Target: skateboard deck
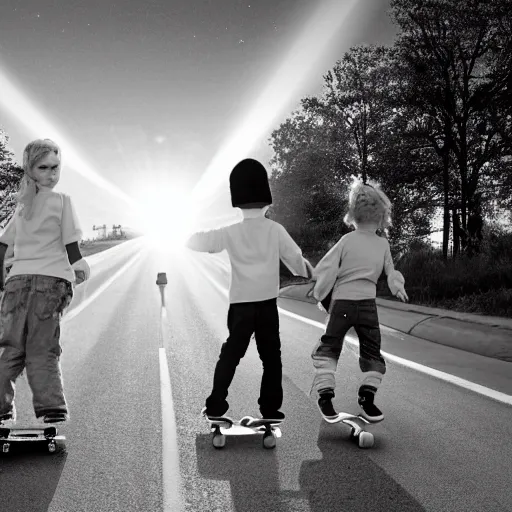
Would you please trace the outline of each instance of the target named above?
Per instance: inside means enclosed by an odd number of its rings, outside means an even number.
[[[362,416],[343,412],[339,412],[337,418],[328,420],[329,423],[343,423],[347,425],[351,428],[350,439],[356,443],[361,448],[371,448],[374,444],[375,439],[372,433],[365,430],[365,426],[369,424],[373,424],[378,422],[371,422]]]
[[[4,427],[0,426],[0,455],[6,455],[24,446],[31,449],[37,447],[45,449],[50,453],[54,453],[65,449],[65,436],[59,435],[56,426],[40,427],[23,427]]]
[[[212,435],[212,444],[215,448],[219,449],[224,447],[226,442],[226,436],[233,436],[252,435],[259,434],[263,435],[263,447],[267,449],[275,448],[276,444],[276,439],[281,437],[282,433],[278,425],[282,424],[282,420],[271,420],[256,418],[249,416],[245,416],[238,421],[236,421],[226,416],[213,420],[206,416],[203,409],[202,413],[211,429]]]

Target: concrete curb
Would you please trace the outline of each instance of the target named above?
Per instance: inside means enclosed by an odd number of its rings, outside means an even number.
[[[379,321],[383,325],[407,334],[433,342],[504,361],[512,362],[512,319],[497,317],[488,317],[480,315],[454,312],[447,310],[403,303],[396,301],[377,298]],[[280,291],[280,297],[293,299],[311,303],[317,302],[305,296],[310,287],[309,283],[283,287]]]

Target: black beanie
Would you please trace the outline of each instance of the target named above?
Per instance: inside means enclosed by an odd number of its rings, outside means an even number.
[[[272,204],[272,197],[266,169],[261,163],[253,159],[244,159],[237,164],[233,169],[230,175],[230,186],[232,206],[242,208],[260,208]]]

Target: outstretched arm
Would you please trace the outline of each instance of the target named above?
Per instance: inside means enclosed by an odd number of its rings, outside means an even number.
[[[218,253],[225,249],[224,234],[224,228],[195,233],[191,236],[186,243],[186,247],[192,250],[199,252]]]
[[[385,254],[384,269],[387,276],[388,285],[392,295],[397,297],[403,302],[407,302],[409,299],[406,293],[404,288],[405,280],[404,276],[398,271],[394,269],[394,265],[389,245],[388,243],[387,245]]]
[[[340,267],[343,244],[343,238],[341,238],[327,253],[320,261],[315,268],[314,273],[314,278],[316,279],[316,283],[312,293],[315,299],[320,302],[327,296],[332,289],[336,281]]]
[[[302,251],[293,239],[282,225],[278,224],[279,228],[279,256],[282,261],[294,276],[299,276],[309,278],[311,278],[313,269],[311,265],[302,255]]]

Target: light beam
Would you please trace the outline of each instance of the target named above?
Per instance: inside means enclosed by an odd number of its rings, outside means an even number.
[[[125,201],[135,207],[134,200],[120,189],[97,173],[85,160],[61,132],[49,121],[47,116],[42,114],[20,91],[19,87],[14,85],[4,72],[0,68],[0,105],[19,122],[24,125],[28,132],[35,138],[49,138],[55,141],[61,148],[70,167],[94,184],[100,188]]]
[[[305,81],[309,79],[311,72],[317,61],[325,51],[332,39],[344,23],[358,0],[325,0],[306,24],[301,33],[270,81],[238,127],[217,153],[195,187],[192,194],[196,202],[204,208],[212,204],[220,186],[226,186],[229,173],[236,163],[247,156],[256,143],[267,133],[284,110],[299,92]]]

